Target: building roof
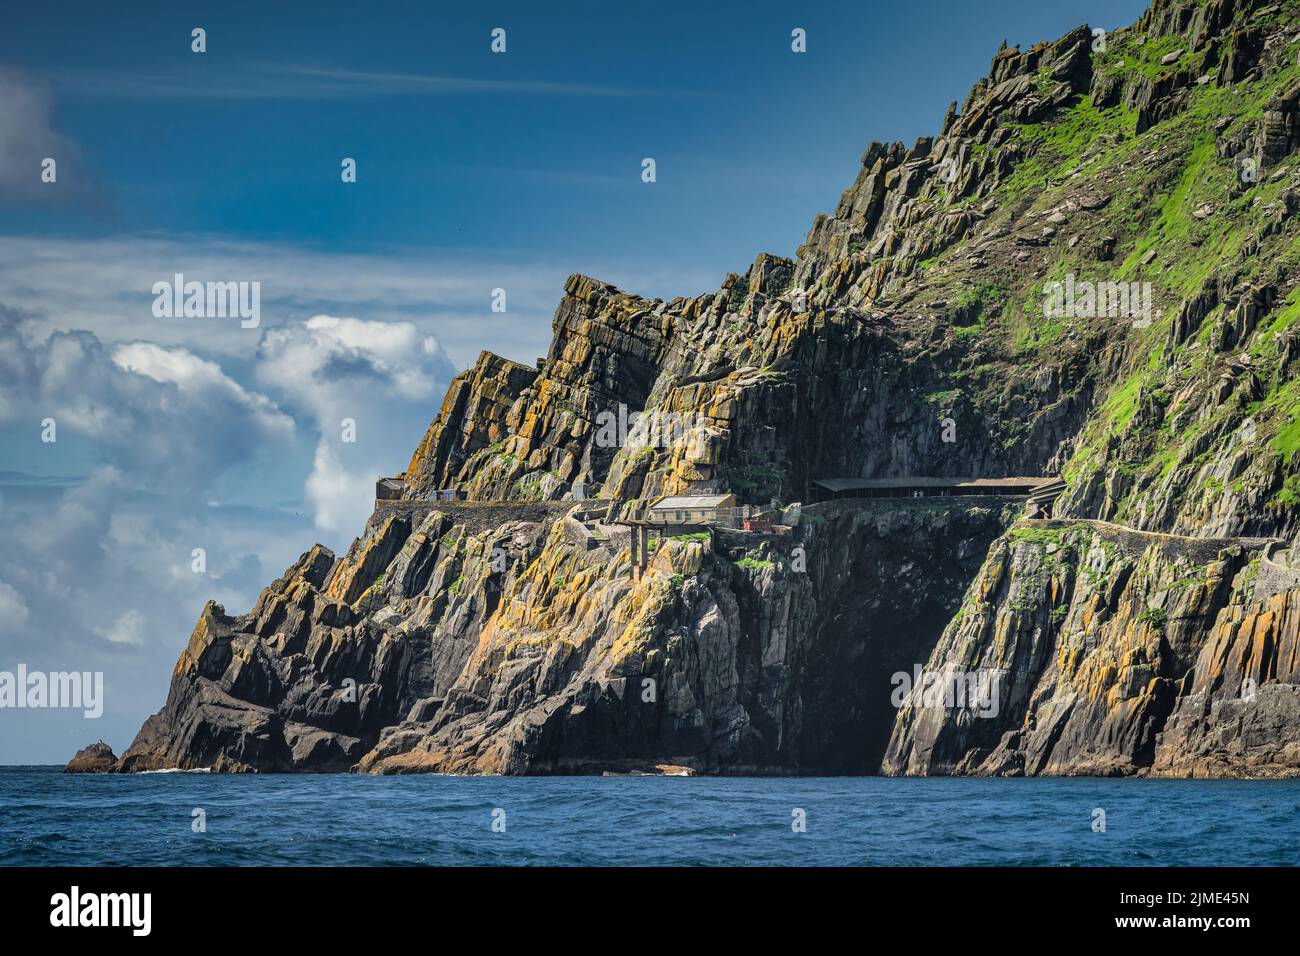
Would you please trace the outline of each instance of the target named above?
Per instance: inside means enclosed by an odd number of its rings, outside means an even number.
[[[1059,480],[1051,477],[1008,477],[995,478],[935,477],[867,478],[838,478],[816,479],[812,483],[833,492],[850,490],[928,488],[971,488],[1016,486],[1032,488]]]
[[[681,496],[666,496],[660,499],[650,506],[651,510],[683,510],[716,507],[722,506],[734,497],[729,494],[713,495]]]

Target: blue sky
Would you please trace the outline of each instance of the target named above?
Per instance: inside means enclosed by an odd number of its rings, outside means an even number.
[[[758,3],[657,3],[341,4],[25,4],[9,6],[0,44],[0,535],[0,668],[103,669],[110,697],[99,722],[59,712],[0,710],[0,762],[62,762],[80,745],[103,735],[120,753],[144,718],[162,703],[175,658],[208,596],[241,613],[283,568],[316,540],[341,550],[362,527],[375,475],[399,472],[437,408],[450,376],[485,348],[529,363],[545,352],[565,276],[582,271],[651,297],[708,292],[763,251],[792,255],[818,212],[832,211],[870,139],[911,141],[937,131],[946,108],[985,73],[998,44],[1052,39],[1083,23],[1112,29],[1133,22],[1140,2]],[[160,319],[151,314],[151,284],[181,271],[192,278],[262,282],[262,325],[247,331],[233,321]],[[58,183],[39,183],[39,161],[58,157]],[[338,420],[357,419],[358,442],[339,444]],[[58,442],[39,442],[41,419],[59,421]],[[508,312],[489,311],[492,288],[507,289]],[[807,30],[807,54],[790,52],[792,28]],[[340,182],[342,158],[357,160],[357,183]],[[506,54],[489,51],[492,28],[506,29]],[[207,53],[191,53],[192,28],[206,29]],[[207,572],[189,570],[193,547],[208,553]],[[657,182],[641,182],[642,158],[655,158]]]
[[[466,15],[451,4],[211,4],[211,12],[192,13],[175,4],[133,4],[131,17],[103,5],[23,4],[8,11],[0,60],[52,80],[59,124],[81,148],[102,208],[97,217],[7,212],[0,220],[8,232],[194,232],[299,243],[321,249],[562,259],[574,270],[612,259],[634,279],[638,264],[688,266],[714,277],[746,266],[758,250],[792,254],[816,211],[833,208],[869,138],[906,140],[936,131],[946,106],[984,73],[1000,39],[1028,44],[1087,22],[1110,27],[1131,21],[1142,8],[1135,2],[995,3],[502,3]],[[359,160],[359,182],[343,189],[337,172],[343,155]],[[659,182],[648,188],[638,176],[645,155],[657,160]],[[196,24],[208,30],[208,53],[191,53],[189,33]],[[499,25],[508,31],[505,55],[489,52],[489,31]],[[791,27],[808,30],[808,53],[790,53]],[[665,275],[653,293],[683,292]]]

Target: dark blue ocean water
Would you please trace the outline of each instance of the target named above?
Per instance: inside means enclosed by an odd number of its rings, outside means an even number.
[[[0,865],[572,865],[1105,865],[1300,865],[1300,781],[1213,781],[1057,779],[711,778],[590,777],[530,778],[415,776],[234,776],[207,774],[64,775],[55,767],[0,767]],[[806,811],[807,832],[792,833],[793,809]],[[206,814],[206,832],[192,832],[193,811],[200,807]],[[1092,831],[1094,809],[1106,811],[1106,833]],[[491,831],[496,809],[504,810],[505,833]]]

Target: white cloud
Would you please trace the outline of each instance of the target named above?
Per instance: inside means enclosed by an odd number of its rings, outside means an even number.
[[[32,316],[28,334],[42,339],[54,330],[89,330],[109,346],[143,340],[208,356],[248,358],[255,352],[266,330],[297,326],[319,313],[360,316],[372,321],[413,323],[421,335],[434,336],[458,367],[468,367],[483,349],[530,364],[546,353],[551,337],[551,322],[573,263],[547,263],[503,254],[473,258],[330,253],[271,243],[220,241],[202,237],[67,239],[0,236],[0,284],[7,305]],[[199,281],[261,281],[261,329],[242,329],[235,319],[156,318],[152,313],[153,285],[178,273]],[[582,271],[638,294],[692,295],[716,290],[723,275],[647,268],[642,263],[582,263]],[[490,311],[493,288],[507,289],[509,311],[503,314]]]
[[[374,489],[374,477],[348,470],[340,461],[337,453],[328,440],[323,437],[317,446],[312,471],[306,482],[306,495],[314,510],[314,518],[317,528],[336,534],[354,535],[360,532],[373,507]]]
[[[284,389],[306,397],[315,408],[322,408],[337,382],[350,374],[370,376],[390,383],[399,397],[415,400],[432,398],[439,389],[444,389],[456,370],[435,337],[422,334],[413,323],[371,321],[317,314],[301,326],[268,332],[261,345],[260,379],[278,381]]]
[[[94,632],[110,643],[140,647],[144,646],[143,633],[146,624],[144,616],[137,610],[127,610],[117,617],[110,627],[96,627]]]
[[[114,363],[125,370],[142,375],[158,382],[175,384],[184,394],[196,400],[235,404],[249,411],[268,433],[293,431],[293,421],[264,396],[249,392],[225,374],[216,363],[202,359],[181,348],[166,349],[151,343],[137,342],[117,347],[112,354]]]
[[[375,478],[402,470],[435,412],[456,370],[434,337],[421,333],[413,323],[376,321],[317,314],[301,326],[268,331],[263,338],[254,375],[260,387],[283,396],[288,405],[301,409],[315,420],[319,438],[305,490],[317,527],[334,533],[357,534],[372,507]],[[344,441],[343,422],[355,423],[355,441]]]
[[[21,594],[9,584],[0,580],[0,633],[16,631],[28,618],[29,610]]]
[[[37,422],[54,418],[60,442],[75,435],[88,439],[129,484],[199,493],[230,468],[278,454],[294,433],[293,421],[269,399],[243,388],[213,363],[179,348],[165,349],[150,343],[136,342],[109,353],[92,332],[58,332],[31,344],[11,311],[0,310],[0,354],[5,354],[5,401],[0,407],[0,424]],[[33,458],[42,450],[36,431],[29,430],[29,453]]]
[[[468,263],[445,260],[431,266],[427,258],[326,253],[270,244],[195,239],[115,238],[88,240],[23,237],[0,237],[0,282],[6,304],[32,316],[31,334],[43,338],[55,330],[88,329],[110,346],[139,340],[180,347],[205,355],[247,358],[255,352],[264,332],[279,327],[299,327],[306,318],[324,312],[362,316],[373,321],[414,323],[423,335],[434,335],[463,366],[473,362],[482,348],[489,347],[509,357],[533,361],[549,344],[551,317],[563,294],[564,270],[509,261]],[[262,328],[244,330],[235,318],[156,318],[152,311],[154,282],[171,280],[176,272],[196,281],[260,281]],[[492,288],[509,289],[510,312],[504,316],[490,312]]]

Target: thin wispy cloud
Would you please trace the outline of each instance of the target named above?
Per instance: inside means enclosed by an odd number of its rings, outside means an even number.
[[[697,96],[692,90],[632,89],[606,85],[519,79],[497,79],[396,72],[370,71],[300,64],[246,64],[215,70],[200,65],[192,70],[161,72],[74,69],[53,73],[50,80],[61,95],[118,99],[210,99],[303,100],[405,96],[487,95],[498,94],[567,97],[640,98],[654,96]]]
[[[90,330],[110,345],[143,340],[212,355],[251,355],[267,329],[300,323],[319,313],[360,316],[385,321],[407,321],[439,341],[459,367],[471,365],[483,348],[529,364],[546,351],[551,336],[551,321],[568,274],[580,270],[639,295],[690,295],[715,290],[724,276],[703,270],[688,271],[635,262],[546,262],[503,254],[419,255],[376,255],[313,250],[285,244],[224,240],[182,235],[174,238],[126,237],[91,239],[0,236],[0,283],[8,307],[30,316],[29,332],[42,339],[55,330]],[[175,272],[199,281],[252,280],[261,282],[262,328],[248,331],[236,321],[158,318],[152,312],[154,282],[173,279]],[[508,290],[508,312],[493,313],[490,307],[493,288]]]
[[[536,357],[549,339],[550,318],[563,293],[564,267],[505,261],[477,261],[323,252],[270,243],[212,240],[198,237],[79,239],[0,237],[0,280],[8,305],[34,316],[30,329],[42,337],[57,329],[88,329],[112,344],[139,339],[194,348],[209,354],[251,354],[266,328],[304,321],[320,311],[412,322],[445,343],[460,366],[471,363],[481,348],[492,348],[513,357]],[[198,281],[240,279],[261,281],[263,328],[244,330],[237,321],[159,319],[152,314],[153,283],[171,279],[176,272]],[[504,317],[490,312],[491,289],[498,287],[509,289],[511,309]]]

